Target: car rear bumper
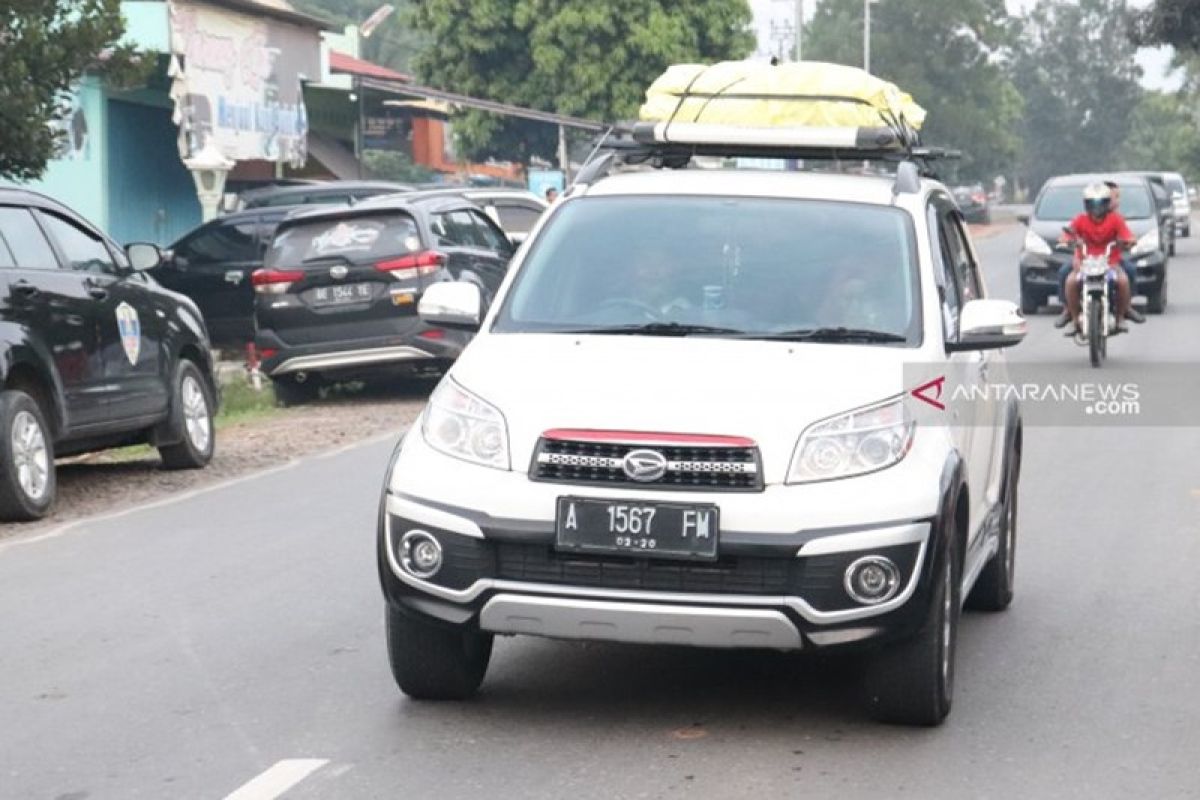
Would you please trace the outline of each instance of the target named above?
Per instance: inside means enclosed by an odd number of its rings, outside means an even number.
[[[465,343],[457,334],[446,333],[435,339],[420,335],[432,329],[423,328],[403,337],[390,336],[351,342],[337,342],[297,345],[287,345],[270,331],[259,331],[256,340],[259,351],[271,354],[261,362],[261,370],[270,377],[281,377],[303,373],[326,374],[355,374],[386,370],[432,368],[454,360],[460,354]]]

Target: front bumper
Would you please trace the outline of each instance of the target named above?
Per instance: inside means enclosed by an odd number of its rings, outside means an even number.
[[[1069,258],[1056,256],[1047,257],[1026,252],[1022,255],[1020,263],[1020,281],[1022,290],[1040,292],[1047,297],[1058,295],[1060,287],[1058,275],[1061,266],[1069,263]],[[1146,255],[1138,256],[1133,259],[1137,272],[1138,285],[1134,294],[1147,294],[1156,290],[1163,282],[1166,258],[1162,252],[1156,251]]]
[[[925,520],[848,530],[803,531],[784,536],[757,536],[743,532],[723,533],[718,563],[695,564],[616,557],[582,557],[555,551],[553,526],[533,521],[497,520],[463,510],[388,493],[381,513],[379,544],[380,574],[387,602],[441,622],[498,634],[523,634],[573,639],[736,648],[754,647],[789,650],[852,644],[910,635],[924,619],[935,524]],[[842,578],[848,566],[863,555],[886,555],[900,568],[901,580],[895,597],[877,605],[862,605],[848,596]],[[429,579],[418,578],[403,568],[397,548],[400,536],[416,528],[438,539],[445,559],[441,570]]]

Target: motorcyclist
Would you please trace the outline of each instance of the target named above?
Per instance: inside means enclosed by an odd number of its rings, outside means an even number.
[[[1066,296],[1066,281],[1073,268],[1073,259],[1061,266],[1058,273],[1059,295],[1064,301],[1064,308],[1062,314],[1055,323],[1056,328],[1063,328],[1073,319],[1065,306]],[[1131,300],[1137,293],[1137,273],[1135,264],[1122,248],[1121,259],[1121,265],[1129,280]],[[1120,186],[1114,181],[1107,180],[1103,182],[1111,191],[1111,209],[1113,213],[1120,214]],[[1059,243],[1067,245],[1067,240],[1063,238]]]
[[[1116,313],[1118,330],[1125,330],[1124,319],[1140,323],[1145,321],[1144,315],[1132,308],[1130,282],[1125,270],[1119,269],[1123,247],[1133,245],[1134,239],[1123,217],[1112,209],[1112,190],[1104,183],[1099,182],[1087,185],[1083,193],[1085,212],[1076,216],[1071,222],[1065,237],[1068,241],[1082,243],[1085,255],[1103,255],[1111,242],[1119,246],[1112,249],[1108,256],[1117,290]],[[1066,297],[1069,319],[1075,323],[1076,330],[1080,330],[1081,294],[1081,259],[1076,257],[1066,283]]]

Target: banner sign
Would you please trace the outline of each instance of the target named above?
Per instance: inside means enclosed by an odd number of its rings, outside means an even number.
[[[306,158],[307,119],[302,96],[302,79],[320,80],[320,43],[318,31],[265,16],[255,16],[186,0],[170,0],[172,62],[169,73],[173,80],[171,94],[176,103],[175,120],[180,128],[180,157],[186,158],[202,149],[210,140],[223,155],[236,161],[264,160],[302,166]]]

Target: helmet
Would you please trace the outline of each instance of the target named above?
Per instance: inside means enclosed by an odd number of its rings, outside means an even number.
[[[1090,213],[1106,213],[1111,209],[1112,201],[1112,189],[1103,182],[1096,182],[1085,187],[1083,194],[1085,209]]]

